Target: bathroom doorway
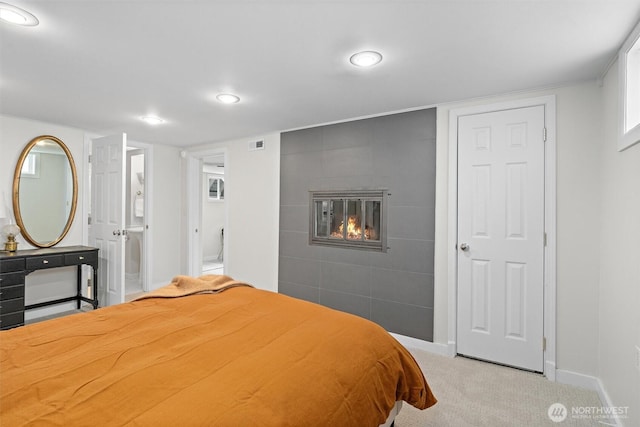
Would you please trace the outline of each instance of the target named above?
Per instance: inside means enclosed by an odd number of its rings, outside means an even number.
[[[146,149],[132,143],[127,145],[126,158],[125,185],[125,276],[125,295],[138,294],[148,290],[146,265],[147,246],[145,242],[146,231],[148,227],[146,203],[147,185],[146,160]]]
[[[202,158],[201,174],[202,184],[201,211],[202,225],[201,229],[202,267],[202,274],[224,274],[224,226],[226,217],[225,192],[224,154]]]

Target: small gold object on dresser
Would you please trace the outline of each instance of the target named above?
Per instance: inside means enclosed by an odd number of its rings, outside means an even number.
[[[16,236],[20,233],[20,228],[15,224],[8,224],[2,227],[2,235],[6,240],[4,248],[4,251],[15,252],[17,249],[18,242],[15,240]]]

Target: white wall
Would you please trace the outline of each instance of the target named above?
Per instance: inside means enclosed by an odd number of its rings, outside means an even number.
[[[598,370],[598,304],[600,197],[600,89],[595,82],[548,90],[522,93],[443,105],[438,108],[436,215],[435,292],[434,342],[446,345],[448,330],[448,272],[447,255],[449,250],[447,238],[448,220],[456,220],[448,210],[448,175],[449,109],[555,94],[557,110],[557,353],[556,368],[596,377]]]
[[[84,193],[82,179],[84,172],[83,158],[84,150],[84,131],[57,125],[24,119],[0,115],[0,188],[10,203],[14,171],[19,157],[24,147],[34,138],[41,135],[53,135],[62,140],[72,153],[76,165],[78,180],[78,194],[76,216],[68,234],[59,244],[67,246],[83,244],[83,224],[81,220]],[[46,300],[60,298],[75,294],[76,278],[76,267],[54,269],[49,271],[37,271],[28,275],[26,279],[26,305]],[[74,308],[74,303],[69,303],[27,311],[25,315],[27,319]],[[32,249],[33,247],[20,236],[18,249]]]
[[[602,140],[600,156],[602,199],[601,209],[602,215],[600,229],[600,251],[601,257],[599,281],[599,337],[598,356],[600,364],[599,376],[613,404],[617,406],[629,406],[628,419],[623,421],[626,426],[640,426],[640,371],[635,367],[637,354],[636,346],[640,347],[640,143],[622,152],[617,152],[618,96],[618,68],[617,63],[609,71],[604,79],[603,94],[604,136]]]
[[[144,197],[150,197],[151,207],[150,212],[145,213],[147,222],[149,226],[149,245],[152,251],[152,256],[148,258],[150,275],[150,290],[169,284],[172,278],[181,272],[181,252],[182,243],[185,239],[180,226],[182,212],[186,210],[185,206],[181,202],[181,177],[183,173],[181,164],[180,151],[177,147],[154,144],[151,165],[151,170],[146,171],[145,180],[152,179],[151,192],[153,193]]]
[[[264,150],[248,151],[248,142],[257,140],[252,138],[205,145],[191,148],[188,156],[203,157],[207,153],[217,150],[226,152],[225,171],[225,203],[227,207],[227,223],[225,230],[228,245],[225,256],[225,273],[235,279],[248,282],[259,288],[277,291],[279,226],[280,134],[272,134],[264,136],[265,146]],[[183,271],[188,271],[189,260],[183,257]],[[186,213],[183,217],[183,231],[187,229]],[[184,194],[199,190],[186,188],[186,180]],[[182,254],[189,253],[186,246]]]

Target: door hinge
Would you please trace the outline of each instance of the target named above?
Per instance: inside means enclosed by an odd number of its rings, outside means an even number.
[[[543,337],[542,341],[543,351],[546,351],[546,337]]]
[[[543,129],[543,142],[546,142],[547,138],[547,130],[545,126]]]
[[[89,155],[88,158],[88,163],[92,164],[90,163],[92,163],[92,155]]]
[[[546,247],[547,245],[547,233],[545,233],[547,232],[543,233],[543,246]]]

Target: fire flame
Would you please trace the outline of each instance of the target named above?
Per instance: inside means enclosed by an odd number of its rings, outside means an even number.
[[[347,231],[346,238],[352,240],[361,240],[362,236],[362,230],[360,226],[360,222],[357,217],[353,216],[349,216],[347,223]],[[332,237],[342,238],[344,234],[344,221],[338,226],[337,230],[331,233]],[[369,227],[365,227],[365,240],[371,239],[371,231]]]

